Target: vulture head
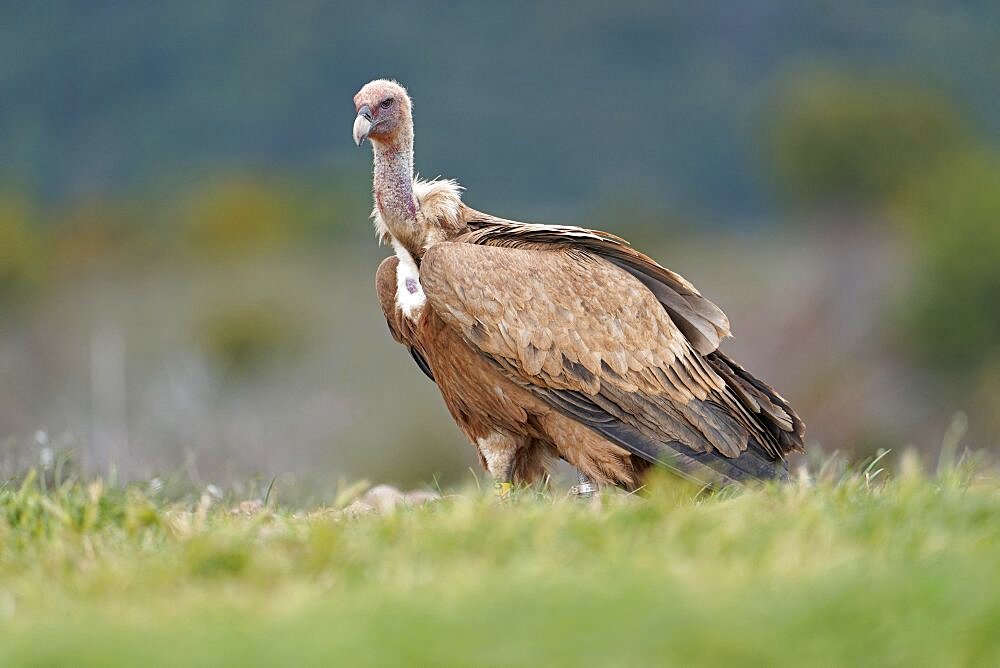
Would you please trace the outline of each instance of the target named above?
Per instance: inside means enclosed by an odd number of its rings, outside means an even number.
[[[366,137],[375,144],[388,147],[409,139],[412,143],[412,133],[411,102],[406,90],[395,81],[380,79],[369,82],[353,97],[357,114],[353,128],[354,141],[359,147]]]

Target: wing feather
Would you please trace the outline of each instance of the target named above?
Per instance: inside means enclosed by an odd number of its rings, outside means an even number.
[[[649,442],[680,453],[706,453],[702,466],[716,458],[736,458],[751,450],[759,461],[751,469],[761,472],[769,461],[771,475],[781,475],[781,442],[754,416],[760,404],[760,390],[729,365],[707,364],[660,299],[637,276],[598,255],[554,243],[523,247],[511,244],[437,243],[426,251],[421,264],[421,282],[430,304],[446,323],[461,330],[466,339],[508,376],[559,410],[605,435],[642,434],[643,442],[630,450],[638,456],[662,463],[666,455],[651,456]],[[739,393],[729,390],[729,379],[739,383]],[[747,394],[755,398],[756,406],[740,399]],[[720,475],[737,470],[722,464]]]
[[[700,354],[706,355],[717,349],[722,340],[730,335],[730,322],[722,309],[700,294],[694,286],[680,275],[660,265],[656,261],[631,247],[624,239],[605,232],[565,226],[529,224],[499,219],[475,212],[468,224],[473,231],[463,239],[472,243],[517,246],[529,244],[571,244],[603,258],[631,274],[656,296],[675,324]]]

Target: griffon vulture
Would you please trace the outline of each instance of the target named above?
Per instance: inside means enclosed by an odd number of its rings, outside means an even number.
[[[408,348],[420,369],[436,383],[450,412],[504,495],[514,483],[531,483],[558,457],[577,467],[586,488],[593,482],[634,489],[649,466],[661,465],[702,484],[721,485],[787,476],[786,454],[803,450],[804,424],[784,399],[718,349],[731,330],[727,316],[688,282],[612,234],[584,228],[514,222],[476,211],[463,203],[459,184],[450,180],[423,181],[414,176],[412,106],[406,90],[395,81],[374,80],[353,97],[357,114],[352,135],[359,147],[368,138],[374,150],[374,224],[378,238],[396,251],[377,268],[377,294],[393,337]]]

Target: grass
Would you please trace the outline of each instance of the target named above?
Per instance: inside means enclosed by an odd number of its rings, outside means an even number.
[[[660,480],[644,498],[609,496],[600,510],[527,490],[504,506],[473,490],[425,506],[352,519],[332,509],[304,512],[272,507],[252,515],[235,513],[209,495],[186,502],[159,502],[142,487],[106,487],[100,481],[42,485],[34,474],[0,490],[0,665],[295,665],[652,665],[831,665],[1000,665],[1000,482],[954,470],[933,478],[913,470],[889,480],[870,469],[863,473],[813,485],[797,484],[706,496],[678,483]]]

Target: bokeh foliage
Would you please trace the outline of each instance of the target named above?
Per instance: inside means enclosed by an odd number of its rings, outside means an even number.
[[[813,72],[795,79],[774,101],[768,131],[771,154],[781,190],[795,203],[813,208],[835,205],[862,206],[884,202],[898,191],[911,178],[969,142],[969,136],[961,116],[946,96],[937,94],[925,88],[907,86],[890,77],[877,78]]]
[[[913,288],[908,297],[910,311],[909,338],[922,358],[954,373],[964,374],[994,362],[1000,354],[1000,162],[995,155],[961,154],[937,163],[913,179],[900,198],[898,209],[900,221],[914,244]]]
[[[18,297],[37,280],[44,269],[45,257],[33,212],[27,201],[23,198],[15,195],[0,193],[0,302]]]
[[[245,177],[229,179],[208,184],[193,195],[187,222],[188,242],[193,250],[215,259],[285,247],[298,236],[295,229],[299,219],[294,201],[286,191],[262,178]]]
[[[293,308],[279,303],[248,303],[244,304],[220,304],[204,317],[198,328],[196,339],[203,350],[224,374],[243,375],[260,370],[262,366],[294,351],[301,344],[303,333],[307,326],[302,315]]]
[[[899,83],[899,78],[813,72],[790,83],[774,101],[768,133],[774,169],[781,190],[797,205],[818,212],[851,211],[832,218],[841,224],[863,221],[880,226],[890,212],[912,254],[911,283],[902,300],[904,320],[896,335],[920,361],[959,379],[995,367],[1000,344],[1000,178],[1000,160],[982,139],[975,136],[962,114],[944,94]]]

